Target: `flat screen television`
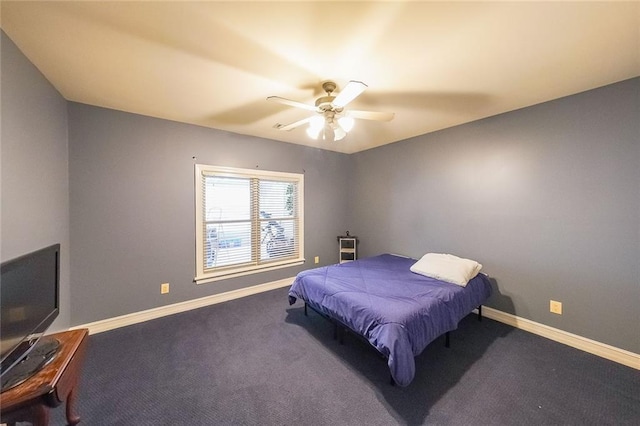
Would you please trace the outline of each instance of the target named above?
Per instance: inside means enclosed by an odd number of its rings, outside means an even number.
[[[0,377],[3,391],[15,386],[24,381],[37,372],[55,357],[59,344],[56,339],[42,337],[59,313],[60,244],[56,244],[5,262],[1,263],[0,292]]]

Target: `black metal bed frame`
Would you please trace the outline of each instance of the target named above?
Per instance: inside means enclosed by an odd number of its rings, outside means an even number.
[[[307,307],[311,308],[311,309],[334,326],[334,340],[338,340],[342,346],[344,343],[344,335],[349,332],[358,339],[366,343],[370,347],[374,349],[379,356],[386,360],[388,358],[374,347],[366,338],[349,327],[340,321],[325,314],[312,306],[305,301],[304,306],[304,315],[308,317],[308,312]],[[444,332],[445,340],[445,347],[450,348],[450,331]],[[477,307],[478,312],[477,315],[478,322],[482,321],[482,304]],[[390,373],[390,383],[393,387],[396,383]]]

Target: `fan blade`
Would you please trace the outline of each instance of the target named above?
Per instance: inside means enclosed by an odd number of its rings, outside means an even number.
[[[318,107],[302,103],[277,96],[268,96],[266,100],[276,102],[290,106],[316,112]]]
[[[371,120],[382,121],[390,121],[394,118],[395,114],[393,113],[383,112],[365,111],[353,110],[349,110],[344,113],[348,116],[359,119]]]
[[[365,83],[358,81],[350,81],[339,94],[335,98],[332,103],[336,108],[342,108],[362,93],[368,87]]]
[[[298,127],[311,121],[314,117],[315,116],[311,116],[306,118],[287,125],[283,125],[277,124],[275,127],[279,130],[290,131]]]

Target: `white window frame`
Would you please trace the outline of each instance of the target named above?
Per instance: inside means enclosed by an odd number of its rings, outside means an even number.
[[[302,174],[259,170],[196,164],[195,169],[195,204],[196,246],[196,274],[194,281],[199,284],[278,269],[300,265],[305,262],[304,255],[304,175]],[[273,261],[265,264],[255,263],[248,265],[234,266],[206,269],[205,260],[205,232],[206,220],[204,212],[205,200],[205,192],[203,186],[203,174],[229,177],[252,178],[295,182],[298,188],[297,193],[297,205],[298,225],[297,229],[298,247],[297,256],[279,261]]]

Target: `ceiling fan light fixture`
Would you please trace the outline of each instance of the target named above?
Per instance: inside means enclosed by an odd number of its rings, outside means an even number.
[[[306,131],[307,135],[311,138],[315,140],[317,140],[322,129],[317,129],[310,126],[309,126]]]
[[[339,117],[338,122],[341,128],[346,132],[350,132],[353,128],[355,121],[352,117],[344,116],[340,118]]]
[[[309,137],[315,140],[317,140],[320,136],[323,141],[338,141],[344,139],[349,131],[353,126],[353,121],[352,117],[346,120],[342,120],[348,117],[343,117],[335,122],[332,117],[320,116],[314,116],[309,121],[309,125],[306,132]],[[341,125],[344,121],[345,126]]]
[[[344,139],[347,133],[342,127],[338,126],[336,126],[334,130],[334,141],[338,141]]]
[[[316,116],[311,117],[309,123],[309,127],[314,129],[315,130],[320,130],[325,125],[325,121],[324,117],[320,115],[316,115]]]
[[[318,115],[313,117],[309,121],[309,126],[306,131],[308,136],[313,139],[317,139],[320,133],[325,125],[325,121],[323,117]]]
[[[310,125],[307,130],[307,135],[313,139],[318,139],[318,138],[320,134],[323,129],[323,126],[318,127],[316,126]]]

